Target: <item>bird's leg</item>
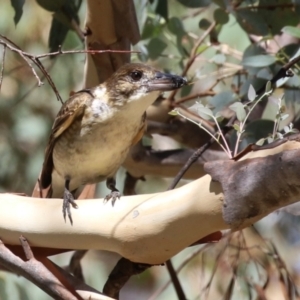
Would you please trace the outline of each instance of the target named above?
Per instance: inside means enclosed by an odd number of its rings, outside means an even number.
[[[108,188],[112,191],[104,198],[104,202],[106,202],[112,199],[112,206],[113,206],[116,200],[121,197],[121,193],[119,191],[115,186],[116,185],[116,181],[115,178],[111,177],[109,177],[108,179],[107,177],[106,184],[107,188]]]
[[[68,214],[68,217],[70,221],[71,225],[73,225],[73,221],[72,219],[70,206],[71,204],[73,208],[78,208],[78,206],[75,202],[74,196],[73,195],[70,191],[69,189],[70,179],[66,179],[65,182],[64,196],[63,201],[63,205],[62,210],[64,219],[66,222],[66,214]]]

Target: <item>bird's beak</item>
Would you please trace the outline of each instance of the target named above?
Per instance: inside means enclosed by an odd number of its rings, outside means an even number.
[[[177,89],[187,84],[187,80],[184,78],[180,76],[165,73],[157,72],[156,71],[154,78],[148,82],[148,84],[149,92],[154,91],[169,91]]]

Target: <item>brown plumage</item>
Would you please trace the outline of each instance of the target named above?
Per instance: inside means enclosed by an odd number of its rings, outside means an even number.
[[[145,129],[145,111],[157,98],[162,91],[167,91],[179,88],[187,82],[179,76],[162,73],[149,66],[142,64],[129,64],[122,67],[105,82],[96,87],[80,91],[71,96],[63,105],[54,122],[46,151],[40,182],[42,189],[49,188],[47,197],[60,197],[64,198],[63,207],[64,218],[67,212],[71,222],[70,204],[76,207],[74,200],[74,194],[79,187],[85,184],[107,180],[107,185],[112,192],[104,199],[108,200],[112,198],[113,203],[121,195],[115,186],[114,176],[118,169],[125,159],[131,145],[136,143],[142,136]]]

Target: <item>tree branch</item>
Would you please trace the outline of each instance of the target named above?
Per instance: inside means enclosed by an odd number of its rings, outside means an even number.
[[[19,238],[20,232],[29,240],[32,246],[69,249],[101,249],[116,252],[132,262],[151,264],[161,264],[182,250],[208,234],[224,229],[231,228],[235,230],[245,228],[274,210],[299,200],[300,191],[293,181],[297,176],[299,168],[299,159],[300,143],[293,141],[289,141],[273,149],[251,152],[245,158],[247,162],[219,161],[207,163],[208,172],[216,168],[224,176],[215,178],[221,180],[225,193],[219,183],[214,181],[207,175],[184,186],[174,190],[156,194],[123,197],[112,207],[109,203],[104,204],[102,199],[90,200],[78,200],[79,209],[73,210],[74,226],[65,223],[61,215],[61,199],[52,199],[48,201],[38,198],[22,197],[9,194],[0,194],[0,235],[5,243],[14,245],[19,244]],[[239,180],[235,187],[234,203],[228,197],[226,180],[231,178],[233,170],[237,174],[244,174],[244,163],[250,164],[251,172],[246,180]],[[265,193],[254,186],[254,179],[259,177],[265,187],[274,182],[272,177],[276,178],[276,190],[285,192],[283,198],[281,192],[272,194],[270,199],[265,197]],[[253,213],[253,207],[248,205],[250,196],[261,200],[256,204],[256,213]],[[232,211],[239,222],[233,222],[228,216],[228,209],[233,206]],[[227,174],[226,168],[220,167],[232,165]],[[272,173],[265,171],[267,166]],[[281,184],[277,179],[282,176]],[[253,190],[249,195],[245,192]],[[245,214],[247,208],[250,214]],[[286,179],[286,174],[291,175]],[[251,187],[246,183],[251,182]],[[228,205],[223,207],[224,202]]]

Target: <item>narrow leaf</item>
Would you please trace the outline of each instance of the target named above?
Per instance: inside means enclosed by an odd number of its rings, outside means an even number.
[[[178,2],[187,7],[192,8],[205,7],[209,5],[210,4],[210,0],[177,0]]]
[[[240,130],[240,126],[239,125],[235,123],[234,125],[233,123],[233,127],[238,133]]]
[[[263,138],[259,139],[256,143],[256,145],[261,146],[264,144],[265,140],[265,138]]]
[[[236,102],[231,105],[228,107],[236,113],[237,119],[241,122],[243,122],[246,116],[246,112],[244,107],[242,103],[240,102]]]
[[[245,57],[242,62],[245,67],[265,67],[274,64],[276,61],[276,57],[269,55],[255,55],[253,56]]]
[[[269,80],[266,85],[265,92],[267,94],[271,93],[272,91],[272,84]]]
[[[250,84],[248,91],[248,97],[249,101],[253,101],[254,100],[256,96],[256,92],[253,86]]]
[[[202,106],[199,105],[197,108],[198,113],[201,118],[202,116],[202,118],[207,120],[212,118],[213,114],[213,113],[209,108]]]
[[[168,4],[167,0],[160,0],[159,2],[158,0],[157,6],[155,10],[155,13],[161,16],[167,21],[168,21]]]
[[[285,33],[286,33],[294,37],[299,38],[300,38],[300,28],[292,26],[285,26],[284,28],[283,26],[282,32]]]
[[[11,0],[11,4],[15,11],[14,21],[15,25],[17,25],[21,18],[23,13],[23,6],[25,2],[25,0]]]
[[[168,114],[172,116],[177,116],[178,114],[179,113],[175,110],[173,110],[168,113]]]

